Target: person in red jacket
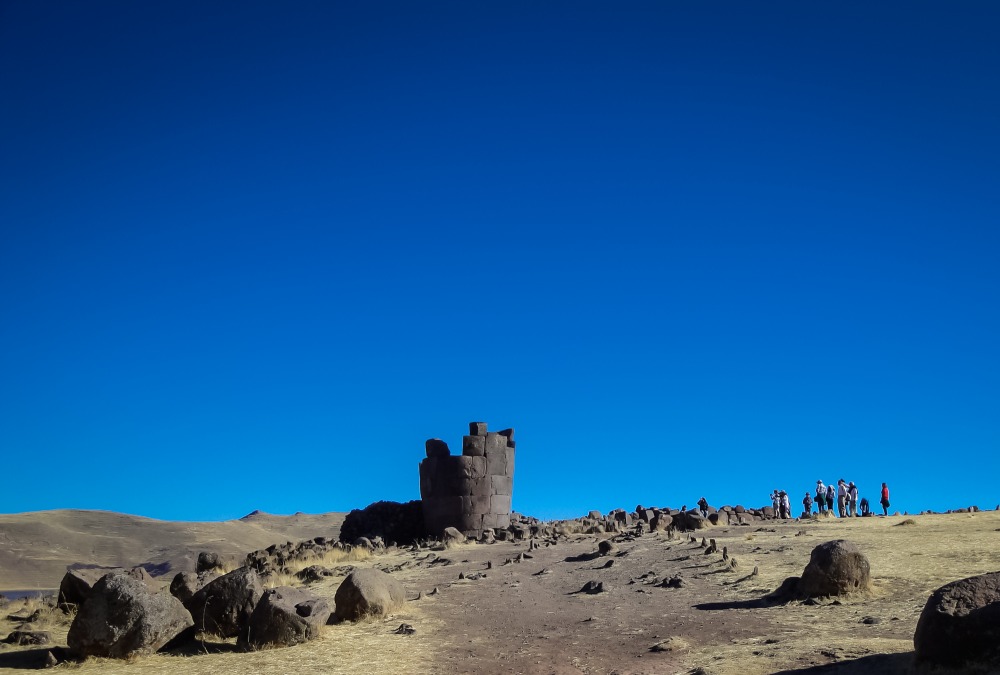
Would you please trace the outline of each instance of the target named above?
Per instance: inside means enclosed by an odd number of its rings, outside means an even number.
[[[883,510],[885,516],[887,516],[889,505],[890,507],[889,496],[889,490],[886,483],[883,481],[881,491],[881,498],[880,502],[882,506]]]

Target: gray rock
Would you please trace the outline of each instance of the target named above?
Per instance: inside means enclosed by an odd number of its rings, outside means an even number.
[[[1000,665],[1000,572],[993,572],[956,581],[939,588],[929,598],[919,618],[914,636],[914,645],[917,659],[923,662],[947,666],[961,666],[968,664]]]
[[[219,555],[214,552],[200,552],[197,559],[196,568],[197,573],[220,571],[224,568],[224,563]]]
[[[260,578],[256,572],[245,566],[212,581],[196,592],[185,605],[190,612],[197,630],[203,631],[223,637],[238,637],[247,626],[251,615],[257,603],[263,595],[263,588]]]
[[[405,589],[399,581],[380,570],[366,568],[354,570],[342,583],[335,594],[336,616],[339,620],[356,620],[366,617],[382,617],[402,607],[405,602]]]
[[[317,638],[320,633],[320,627],[326,624],[331,614],[331,609],[327,601],[304,590],[287,587],[281,587],[266,591],[254,610],[251,616],[246,637],[242,642],[244,647],[260,648],[270,646],[290,646]]]
[[[105,575],[93,586],[90,596],[81,606],[69,630],[67,642],[72,651],[83,656],[123,658],[153,653],[193,624],[192,617],[179,600],[170,595],[153,593],[147,585],[122,570]]]

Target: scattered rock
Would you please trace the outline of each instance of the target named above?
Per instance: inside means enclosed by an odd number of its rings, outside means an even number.
[[[318,565],[311,565],[298,572],[295,576],[304,583],[315,583],[329,577],[335,575],[333,571],[325,567]]]
[[[606,539],[598,542],[598,552],[600,556],[607,556],[613,554],[617,552],[618,548],[612,541]]]
[[[686,650],[691,646],[687,641],[679,637],[673,636],[657,643],[650,647],[650,651],[657,652],[678,652]]]
[[[577,592],[589,594],[596,594],[604,592],[607,590],[603,582],[599,581],[593,581],[593,580],[585,583],[583,587]]]
[[[48,644],[51,640],[51,633],[44,631],[38,631],[18,629],[11,632],[3,641],[8,644],[20,646],[31,645],[43,645]]]
[[[878,617],[864,616],[859,622],[866,625],[875,625],[880,624],[882,620]]]
[[[68,632],[67,642],[71,650],[83,656],[123,658],[153,653],[193,624],[192,617],[179,600],[169,594],[153,593],[146,584],[123,571],[106,574],[93,586],[90,596],[81,606]]]
[[[406,635],[411,635],[416,632],[415,628],[411,624],[402,623],[394,632],[395,634]]]

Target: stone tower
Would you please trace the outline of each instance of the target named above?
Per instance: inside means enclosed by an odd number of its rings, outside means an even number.
[[[506,528],[510,523],[515,447],[512,428],[495,433],[488,432],[486,423],[474,422],[470,424],[470,434],[464,437],[462,456],[452,456],[445,442],[439,439],[426,440],[426,457],[419,465],[421,500],[426,531],[431,535],[440,535],[445,527],[454,527],[468,535],[478,537],[485,528]]]

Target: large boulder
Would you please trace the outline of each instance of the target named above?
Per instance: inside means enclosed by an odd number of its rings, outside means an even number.
[[[259,575],[253,569],[242,567],[210,582],[198,591],[184,604],[191,613],[197,630],[203,631],[222,637],[238,637],[248,625],[251,616],[264,591]]]
[[[973,664],[1000,665],[1000,571],[951,582],[935,591],[928,600],[919,618],[914,636],[914,645],[917,659],[924,662],[952,667]]]
[[[192,617],[179,600],[168,594],[153,592],[146,584],[123,571],[117,571],[106,575],[93,586],[90,596],[81,606],[68,632],[67,643],[72,651],[83,656],[123,658],[153,653],[193,624]]]
[[[266,591],[251,615],[248,631],[245,637],[241,635],[241,643],[244,647],[259,648],[270,646],[291,646],[319,637],[320,627],[326,624],[331,614],[331,609],[327,601],[306,591],[289,587],[280,587]]]
[[[124,572],[144,583],[148,583],[152,578],[144,568],[138,567],[128,570],[118,567],[92,566],[69,568],[61,581],[57,599],[58,605],[81,605],[90,595],[93,586],[102,578],[111,572]]]
[[[390,575],[376,569],[364,568],[353,571],[342,583],[335,595],[335,614],[338,620],[356,620],[367,617],[383,617],[401,607],[405,602],[405,590],[401,583]]]
[[[870,565],[868,559],[855,544],[845,540],[834,540],[816,546],[811,553],[810,561],[804,570],[798,585],[798,595],[809,597],[822,596],[839,596],[851,593],[870,590]]]

